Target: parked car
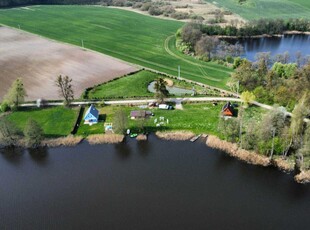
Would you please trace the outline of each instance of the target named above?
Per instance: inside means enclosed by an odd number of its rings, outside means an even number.
[[[158,108],[161,109],[167,110],[171,110],[174,108],[170,105],[164,104],[159,104]]]

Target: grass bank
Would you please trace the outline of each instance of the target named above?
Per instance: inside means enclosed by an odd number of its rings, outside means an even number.
[[[42,128],[45,136],[48,137],[54,137],[52,138],[58,137],[65,136],[69,135],[73,128],[76,119],[78,114],[78,108],[51,107],[51,108],[38,109],[38,108],[29,109],[25,109],[20,111],[18,111],[11,113],[6,116],[8,120],[16,124],[17,127],[22,131],[30,118],[38,122]]]
[[[0,9],[0,23],[17,28],[46,37],[75,45],[82,46],[82,39],[84,47],[93,50],[121,59],[125,61],[177,76],[177,69],[180,64],[182,77],[186,78],[217,87],[226,88],[226,82],[232,70],[226,67],[212,63],[207,63],[185,55],[175,50],[175,45],[173,39],[170,39],[183,24],[182,22],[160,19],[143,15],[136,13],[118,9],[94,6],[32,6],[25,8]]]
[[[219,92],[215,92],[214,90],[204,88],[204,87],[191,83],[189,83],[183,80],[179,80],[172,78],[168,78],[167,76],[149,71],[143,70],[136,73],[122,77],[94,87],[88,90],[87,97],[90,99],[120,99],[135,98],[154,97],[154,93],[148,92],[148,85],[153,81],[159,78],[169,79],[169,80],[174,87],[178,87],[184,89],[192,90],[194,88],[197,94],[206,95],[219,95]]]
[[[243,4],[237,3],[240,1],[234,0],[206,0],[206,1],[216,5],[216,6],[225,8],[239,15],[244,18],[249,20],[263,18],[279,18],[283,19],[296,18],[305,18],[310,19],[310,2],[307,0],[267,0],[269,1],[263,0],[247,0],[243,1]]]

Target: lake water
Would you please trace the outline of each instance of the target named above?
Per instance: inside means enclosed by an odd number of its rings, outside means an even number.
[[[132,138],[123,144],[90,146],[86,142],[72,148],[62,147],[42,150],[41,152],[15,151],[0,153],[0,229],[105,229],[128,230],[197,229],[307,229],[310,225],[310,185],[299,185],[293,181],[293,176],[280,172],[275,169],[248,165],[230,157],[223,153],[209,148],[201,140],[194,143],[162,141],[151,135],[147,142],[138,142]]]
[[[295,59],[296,52],[301,52],[305,56],[310,55],[310,35],[283,35],[285,36],[277,37],[251,38],[239,40],[239,43],[244,47],[245,51],[244,56],[251,61],[255,60],[256,53],[261,52],[271,52],[272,57],[277,54],[282,54],[285,52],[289,52],[291,59]],[[232,42],[235,43],[236,41]]]

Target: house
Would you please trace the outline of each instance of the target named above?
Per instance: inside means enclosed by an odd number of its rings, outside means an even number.
[[[151,116],[155,115],[150,111],[141,110],[137,110],[135,111],[131,111],[130,116],[131,119],[135,119],[146,118],[150,116]]]
[[[87,111],[86,112],[84,118],[84,124],[88,124],[90,125],[98,123],[99,111],[93,106],[95,105],[91,105]]]
[[[221,113],[223,116],[233,116],[234,114],[234,109],[231,103],[229,102],[227,102],[223,107]]]

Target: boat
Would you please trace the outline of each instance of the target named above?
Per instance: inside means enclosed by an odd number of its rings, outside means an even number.
[[[202,134],[198,134],[200,135],[195,136],[189,140],[192,142],[194,142],[201,137]]]

